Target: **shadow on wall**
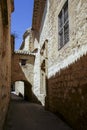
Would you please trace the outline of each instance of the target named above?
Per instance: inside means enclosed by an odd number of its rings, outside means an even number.
[[[48,86],[48,78],[46,76],[46,91],[45,104],[45,109],[48,110],[49,110],[49,99]]]
[[[37,98],[33,92],[32,89],[32,85],[27,81],[21,81],[24,82],[24,98],[23,96],[23,95],[20,91],[18,96],[22,98],[23,98],[25,99],[24,100],[35,103],[40,104],[42,103],[37,99]]]
[[[48,82],[48,90],[46,90],[50,93],[47,93],[47,98],[49,101],[47,105],[48,109],[53,112],[59,115],[59,112],[62,118],[63,116],[65,120],[76,130],[86,130],[87,128],[87,54],[83,56],[74,63],[70,65],[66,68],[60,71],[60,73],[56,73],[55,76],[50,77],[47,82]]]
[[[32,90],[32,86],[29,82],[25,81],[24,82],[24,87],[25,85],[24,90],[24,99],[30,102],[32,102],[36,103],[41,104],[41,103],[37,98],[33,92]]]

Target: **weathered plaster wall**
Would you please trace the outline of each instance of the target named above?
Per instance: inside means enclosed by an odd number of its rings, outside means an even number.
[[[11,41],[10,34],[10,20],[11,8],[12,10],[11,6],[11,2],[10,0],[4,1],[6,0],[1,0],[0,3],[0,130],[2,130],[2,128],[5,118],[7,111],[10,98],[10,94],[11,80],[11,43],[10,39]]]

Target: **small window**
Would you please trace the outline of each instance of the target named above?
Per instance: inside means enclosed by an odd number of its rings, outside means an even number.
[[[68,0],[67,0],[60,13],[58,17],[59,27],[59,29],[57,30],[59,30],[58,34],[59,42],[59,49],[63,47],[69,40],[69,25],[68,12]]]
[[[26,59],[22,59],[21,62],[22,67],[23,66],[26,65]]]

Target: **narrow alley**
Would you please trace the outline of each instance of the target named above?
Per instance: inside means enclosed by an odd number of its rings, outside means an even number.
[[[0,0],[0,130],[69,130],[73,129],[76,130],[87,130],[87,0],[25,0],[20,2],[20,0]]]
[[[17,97],[16,95],[12,94],[12,97],[9,109],[7,118],[4,130],[71,130],[71,128],[65,123],[56,116],[53,114],[49,112],[44,110],[44,108],[40,105],[32,103],[27,102],[22,99],[21,97]]]

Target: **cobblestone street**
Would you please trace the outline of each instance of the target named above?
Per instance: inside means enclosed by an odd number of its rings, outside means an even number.
[[[21,98],[14,95],[12,95],[12,97],[9,109],[7,118],[5,126],[5,128],[3,129],[8,130],[71,130],[71,128],[61,120],[53,114],[49,112],[44,110],[44,108],[40,105],[27,102],[21,99]]]

